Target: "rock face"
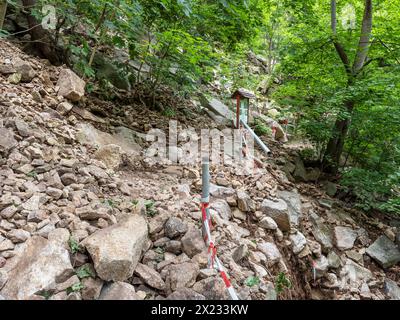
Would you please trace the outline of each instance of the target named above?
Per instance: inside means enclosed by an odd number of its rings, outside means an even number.
[[[136,267],[148,236],[148,228],[146,220],[140,215],[125,216],[121,222],[105,229],[97,231],[89,237],[84,240],[83,244],[87,249],[93,260],[96,271],[99,277],[107,281],[123,281],[131,277]]]
[[[110,169],[114,169],[118,168],[121,163],[121,154],[122,150],[120,146],[112,144],[108,145],[102,146],[96,151],[95,156],[95,158],[101,161]]]
[[[8,275],[8,281],[0,292],[6,298],[12,300],[24,300],[33,298],[34,295],[46,291],[54,291],[57,283],[62,283],[72,276],[73,270],[70,260],[68,251],[60,244],[38,236],[34,236],[26,241],[26,246],[19,255],[15,257]]]
[[[261,207],[261,209],[264,214],[272,218],[277,224],[282,231],[289,231],[290,229],[290,219],[289,217],[288,206],[285,201],[280,199],[276,201],[266,199],[262,202]]]
[[[85,93],[85,82],[77,76],[74,72],[69,69],[63,69],[60,73],[59,79],[57,85],[59,88],[58,94],[74,102],[77,102],[81,100]]]
[[[104,288],[103,289],[99,298],[99,300],[141,300],[138,295],[137,295],[133,286],[127,283],[123,282],[115,282]]]
[[[352,229],[348,227],[344,227],[338,226],[334,228],[334,235],[337,248],[341,250],[346,250],[351,249],[354,245],[354,243],[358,236],[358,233]]]
[[[400,251],[394,243],[390,239],[385,236],[381,236],[370,246],[366,249],[366,253],[370,256],[380,265],[384,268],[388,268],[400,262]]]

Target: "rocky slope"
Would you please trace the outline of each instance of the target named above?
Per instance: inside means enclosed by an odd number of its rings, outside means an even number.
[[[215,270],[207,269],[207,252],[201,234],[200,190],[201,186],[200,168],[196,166],[157,165],[143,161],[144,133],[153,127],[166,128],[169,120],[146,109],[129,106],[115,106],[122,114],[111,114],[112,104],[90,97],[83,97],[82,83],[67,71],[23,54],[16,46],[0,41],[0,299],[102,300],[115,299],[229,299],[223,282]],[[398,221],[380,221],[349,208],[305,180],[312,180],[312,173],[301,166],[289,148],[269,140],[273,157],[256,156],[265,163],[253,175],[241,176],[234,166],[212,166],[211,210],[213,221],[213,235],[218,248],[218,253],[241,299],[400,299],[399,247]],[[182,127],[221,127],[205,115],[198,114],[192,109],[192,115],[178,115]]]

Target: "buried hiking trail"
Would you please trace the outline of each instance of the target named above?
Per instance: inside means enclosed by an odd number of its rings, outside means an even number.
[[[203,238],[201,205],[202,179],[201,165],[196,163],[177,164],[167,160],[160,162],[146,159],[145,152],[151,143],[145,139],[152,128],[168,132],[170,117],[131,103],[129,99],[117,105],[125,114],[111,112],[111,103],[81,92],[82,80],[68,68],[50,66],[43,61],[24,54],[16,45],[0,40],[0,65],[8,66],[0,74],[0,299],[63,300],[114,300],[164,299],[223,300],[230,299],[225,283],[216,270],[208,267],[209,253]],[[298,158],[298,148],[267,138],[262,138],[272,152],[269,156],[257,148],[254,155],[262,165],[255,165],[252,159],[246,160],[252,169],[250,174],[245,174],[232,162],[210,166],[210,203],[211,233],[221,261],[240,300],[315,299],[400,299],[399,279],[399,220],[368,216],[330,195],[333,185],[315,178],[315,171],[306,168]],[[226,129],[226,120],[201,108],[188,100],[190,113],[177,112],[178,134],[188,128],[197,129]],[[182,153],[182,146],[190,137],[182,132],[182,137],[173,152]],[[25,80],[19,83],[20,74]]]

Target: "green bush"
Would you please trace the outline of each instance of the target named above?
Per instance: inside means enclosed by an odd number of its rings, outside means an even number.
[[[255,125],[254,126],[254,132],[259,136],[267,135],[271,135],[272,133],[272,132],[271,128],[266,125],[263,121],[257,118],[254,121]]]

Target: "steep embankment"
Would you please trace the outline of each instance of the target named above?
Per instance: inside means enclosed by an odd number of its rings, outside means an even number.
[[[143,153],[147,145],[142,134],[153,128],[167,129],[168,119],[139,105],[127,104],[116,105],[90,97],[79,98],[79,81],[73,77],[76,85],[72,95],[68,94],[69,81],[59,82],[61,70],[24,54],[16,47],[5,42],[0,43],[0,298],[12,299],[227,299],[228,295],[222,280],[215,271],[207,268],[207,251],[200,233],[201,220],[200,203],[201,173],[198,165],[157,164],[144,160]],[[264,164],[263,168],[255,168],[253,175],[241,175],[235,165],[213,166],[211,194],[212,233],[221,259],[241,299],[277,299],[277,290],[281,299],[329,298],[346,299],[382,299],[399,297],[399,267],[400,253],[394,243],[397,229],[348,208],[311,184],[294,182],[291,176],[306,175],[295,163],[293,152],[278,143],[268,140],[274,156],[256,155]],[[192,126],[197,129],[222,127],[188,105],[189,112],[177,112],[180,128]],[[73,105],[57,94],[57,83],[62,86],[65,95],[80,101]]]

